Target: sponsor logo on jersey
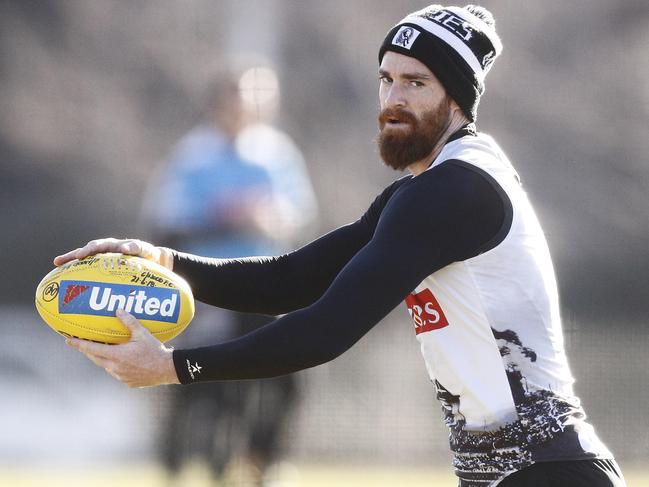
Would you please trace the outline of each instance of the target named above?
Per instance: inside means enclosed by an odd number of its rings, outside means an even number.
[[[173,289],[156,287],[86,281],[69,281],[63,280],[61,284],[61,290],[58,295],[59,314],[77,314],[101,316],[115,316],[116,309],[123,309],[139,319],[153,320],[172,323],[177,323],[180,309],[179,290]]]
[[[441,307],[436,299],[430,289],[426,289],[416,294],[411,294],[407,296],[405,300],[409,313],[413,319],[416,334],[427,332],[443,328],[449,325],[447,320]]]

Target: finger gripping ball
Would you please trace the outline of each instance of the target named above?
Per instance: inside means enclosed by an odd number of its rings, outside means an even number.
[[[131,331],[114,316],[118,309],[124,309],[136,317],[155,337],[164,342],[176,337],[188,326],[194,315],[194,301],[191,289],[184,279],[161,265],[139,257],[113,253],[94,255],[81,260],[74,260],[54,269],[43,278],[36,289],[35,302],[39,314],[49,326],[60,334],[103,343],[115,344],[129,341]]]

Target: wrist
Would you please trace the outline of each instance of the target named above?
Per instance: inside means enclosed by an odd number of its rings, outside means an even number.
[[[177,374],[173,357],[173,348],[162,345],[162,348],[165,354],[165,371],[164,384],[181,384]]]

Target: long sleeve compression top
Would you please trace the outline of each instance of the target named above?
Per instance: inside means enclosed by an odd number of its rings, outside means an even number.
[[[188,280],[197,299],[211,305],[238,311],[283,316],[256,331],[226,343],[193,349],[173,350],[173,360],[181,383],[212,380],[232,380],[270,377],[294,372],[330,361],[347,350],[393,309],[427,276],[453,262],[471,258],[491,248],[505,220],[507,202],[497,184],[487,174],[451,159],[415,177],[407,176],[396,181],[382,192],[359,220],[330,232],[296,251],[277,257],[254,257],[242,259],[222,259],[206,258],[174,252],[174,271]]]

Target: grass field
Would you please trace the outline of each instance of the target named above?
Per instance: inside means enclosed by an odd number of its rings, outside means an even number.
[[[402,467],[320,465],[301,465],[282,469],[270,486],[275,487],[454,487],[456,482],[452,474],[447,471],[428,468]],[[159,467],[151,465],[120,467],[118,465],[104,469],[93,468],[71,469],[54,468],[54,469],[0,466],[0,486],[7,487],[165,487],[170,485]],[[185,470],[174,486],[191,487],[211,487],[207,474],[203,469],[195,467]],[[625,468],[628,487],[649,487],[649,469],[639,468]],[[242,478],[237,479],[236,472],[226,487],[248,487],[249,483]]]

